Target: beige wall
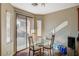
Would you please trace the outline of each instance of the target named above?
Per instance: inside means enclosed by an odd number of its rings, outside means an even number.
[[[70,8],[59,11],[45,15],[44,20],[44,27],[45,25],[43,35],[45,35],[53,29],[51,28],[55,28],[60,24],[65,21],[68,21],[68,26],[67,26],[60,31],[56,33],[56,39],[55,37],[56,41],[59,41],[63,43],[64,42],[66,46],[67,44],[67,37],[70,36],[77,37],[77,32],[78,34],[77,28],[78,30],[78,25],[77,20],[78,22],[77,8],[75,7],[71,8]]]
[[[14,17],[15,19],[14,13],[15,15],[13,7],[9,4],[5,3],[6,4],[1,4],[1,35],[2,33],[1,38],[1,55],[13,55],[14,53],[13,46],[14,48],[13,44],[14,40],[14,28],[15,22],[14,24],[15,20]],[[11,14],[11,42],[7,44],[6,41],[6,11],[9,11]]]

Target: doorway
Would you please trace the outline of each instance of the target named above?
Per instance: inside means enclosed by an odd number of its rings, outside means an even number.
[[[17,24],[17,30],[16,28],[17,32],[17,41],[16,39],[17,43],[17,51],[19,51],[26,48],[27,46],[27,22],[26,17],[21,15],[17,15],[16,26]]]
[[[29,36],[34,32],[34,19],[35,18],[26,16],[18,14],[17,13],[16,22],[16,51],[19,51],[25,49],[29,47],[29,43],[28,40],[29,42],[28,37]]]

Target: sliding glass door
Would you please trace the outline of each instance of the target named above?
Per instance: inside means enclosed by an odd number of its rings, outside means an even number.
[[[28,47],[29,47],[29,43],[28,36],[30,36],[33,32],[34,34],[34,18],[24,16],[20,15],[17,15],[17,23],[16,21],[17,25],[17,41],[16,39],[17,43],[17,51],[19,51]]]
[[[26,25],[27,21],[26,23],[26,17],[21,15],[17,15],[17,51],[24,49],[27,47],[27,25],[26,27],[27,23]]]

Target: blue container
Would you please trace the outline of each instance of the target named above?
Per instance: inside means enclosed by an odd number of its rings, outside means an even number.
[[[67,53],[67,48],[62,45],[59,45],[58,48],[60,52],[62,55],[66,55]]]

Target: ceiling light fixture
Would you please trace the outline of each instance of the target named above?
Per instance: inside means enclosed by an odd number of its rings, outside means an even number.
[[[41,5],[41,6],[45,7],[45,3],[32,3],[33,6],[37,6]]]
[[[33,6],[38,6],[38,3],[32,3]]]

